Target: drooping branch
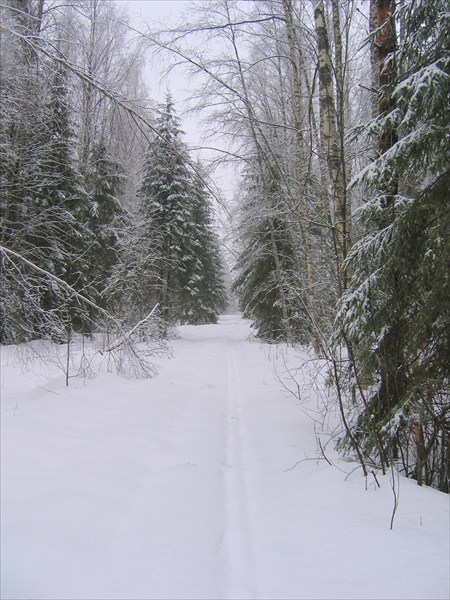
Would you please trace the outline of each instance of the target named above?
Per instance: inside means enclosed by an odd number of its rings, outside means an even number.
[[[149,314],[132,327],[129,331],[125,333],[112,344],[107,347],[100,352],[100,354],[109,353],[115,350],[121,346],[125,343],[129,341],[134,332],[135,332],[143,325],[148,322],[155,313],[159,307],[159,302],[153,308]]]
[[[51,280],[79,301],[93,308],[112,322],[122,331],[120,323],[105,309],[95,303],[84,295],[79,293],[70,285],[60,278],[32,262],[19,253],[3,246],[0,246],[0,253],[10,258],[12,257],[19,260],[32,270]]]
[[[141,132],[145,134],[142,124],[156,137],[160,137],[160,134],[150,120],[133,106],[127,99],[109,88],[103,83],[86,72],[78,66],[73,64],[62,52],[59,48],[53,47],[50,50],[44,46],[44,41],[40,38],[22,34],[16,30],[1,23],[0,31],[5,31],[18,38],[37,54],[41,53],[55,63],[62,66],[67,69],[86,84],[95,88],[105,97],[112,101],[115,105],[124,110],[131,120]],[[195,174],[203,179],[208,190],[213,198],[221,205],[223,205],[223,201],[217,193],[212,183],[205,180],[205,174],[200,172],[195,162],[189,160],[189,166]],[[177,155],[179,150],[174,147],[173,150]],[[51,47],[51,43],[47,42],[46,45]]]

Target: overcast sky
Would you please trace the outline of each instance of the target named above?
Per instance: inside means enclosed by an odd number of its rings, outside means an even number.
[[[168,26],[173,25],[181,16],[182,11],[189,5],[190,0],[120,0],[127,4],[131,24],[138,29],[145,29],[145,24],[152,28],[157,28],[161,25]],[[156,60],[149,55],[147,58],[147,69],[146,74],[152,98],[159,101],[163,101],[168,85],[177,101],[182,103],[186,94],[187,80],[184,79],[179,68],[175,77],[171,77],[168,84],[167,81],[160,82],[161,76],[165,71],[163,62]]]
[[[175,18],[180,13],[182,9],[186,7],[190,0],[128,0],[128,4],[130,8],[130,12],[139,16],[141,15],[144,19],[149,21],[170,18]]]
[[[182,120],[182,128],[186,134],[184,140],[189,146],[201,146],[201,125],[199,119],[193,116],[187,117],[182,114],[186,106],[186,99],[191,91],[192,83],[188,78],[183,76],[183,68],[178,68],[172,72],[168,79],[160,79],[166,70],[163,62],[148,55],[145,74],[151,98],[159,102],[164,101],[166,92],[169,88],[175,101],[175,107]],[[127,3],[130,23],[138,29],[145,23],[154,29],[163,24],[167,27],[174,24],[182,17],[182,13],[190,6],[192,0],[119,0]],[[217,184],[229,198],[233,193],[235,175],[230,168],[219,168],[215,177]],[[200,158],[212,157],[211,152],[200,152]]]

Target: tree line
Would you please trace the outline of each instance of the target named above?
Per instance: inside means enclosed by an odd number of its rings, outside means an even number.
[[[75,0],[63,6],[41,0],[11,0],[2,6],[2,49],[0,139],[1,169],[0,178],[3,293],[0,336],[2,343],[14,343],[44,338],[64,341],[69,332],[88,334],[100,329],[107,314],[125,327],[144,318],[156,304],[167,326],[174,323],[212,323],[226,306],[226,298],[222,278],[222,260],[213,220],[212,201],[201,163],[195,164],[181,138],[181,132],[171,98],[159,106],[149,103],[142,77],[141,47],[129,39],[126,16],[121,5],[101,0]]]

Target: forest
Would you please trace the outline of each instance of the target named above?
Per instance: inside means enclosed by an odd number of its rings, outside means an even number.
[[[180,22],[163,28],[130,26],[126,3],[107,0],[4,0],[1,5],[0,133],[1,274],[0,341],[4,346],[42,340],[63,344],[104,334],[104,353],[126,344],[139,363],[139,375],[152,375],[151,355],[165,345],[175,326],[216,323],[234,294],[255,335],[262,343],[306,347],[326,362],[329,383],[339,407],[343,433],[336,442],[340,452],[356,456],[364,473],[388,472],[392,465],[417,482],[448,493],[450,464],[449,279],[450,236],[449,181],[450,8],[446,0],[204,0],[192,3]],[[152,53],[164,57],[170,70],[184,69],[191,83],[190,110],[202,120],[205,147],[213,153],[200,158],[183,139],[181,107],[169,92],[162,103],[155,102],[145,80],[145,61]],[[224,167],[234,174],[234,197],[223,195],[215,183],[215,170]],[[224,272],[232,270],[232,290],[225,289]]]

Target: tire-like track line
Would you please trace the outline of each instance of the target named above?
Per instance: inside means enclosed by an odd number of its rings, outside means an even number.
[[[245,436],[242,409],[242,384],[236,354],[240,339],[232,339],[227,343],[226,352],[227,378],[228,384],[226,403],[225,424],[224,479],[225,501],[225,513],[224,534],[222,550],[222,598],[233,599],[256,599],[256,594],[254,583],[254,555],[250,517],[248,507],[248,488],[247,484],[244,445]]]

